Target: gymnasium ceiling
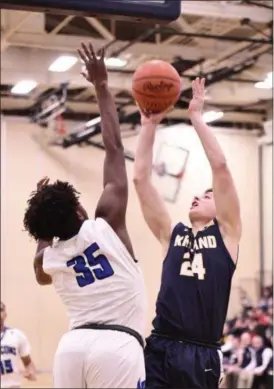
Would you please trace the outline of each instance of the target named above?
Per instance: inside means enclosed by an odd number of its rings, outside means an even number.
[[[81,42],[92,41],[97,50],[103,45],[108,45],[107,55],[128,61],[126,67],[109,69],[109,83],[121,113],[121,121],[135,124],[139,120],[130,92],[132,75],[137,66],[147,60],[159,58],[173,63],[183,77],[183,90],[176,108],[168,117],[169,123],[187,121],[187,106],[191,95],[190,80],[198,74],[206,75],[208,88],[207,109],[224,111],[224,116],[212,124],[222,126],[235,126],[239,128],[258,128],[266,117],[272,98],[272,89],[255,89],[254,84],[265,79],[266,75],[272,71],[273,18],[272,1],[256,1],[183,1],[182,16],[168,27],[154,29],[155,25],[148,25],[90,17],[78,17],[5,10],[1,10],[1,109],[4,114],[29,115],[33,106],[42,95],[59,87],[62,82],[69,82],[66,118],[83,122],[99,115],[93,89],[80,75],[81,65],[79,61],[69,71],[61,73],[49,72],[48,67],[59,55],[74,55]],[[12,86],[22,79],[33,79],[39,84],[28,96],[18,96],[11,93]]]

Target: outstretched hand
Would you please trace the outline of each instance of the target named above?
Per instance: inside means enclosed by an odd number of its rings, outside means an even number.
[[[190,114],[197,113],[201,113],[203,109],[206,92],[205,89],[205,78],[200,79],[199,77],[192,81],[192,90],[193,96],[190,102],[188,110]]]
[[[106,83],[108,78],[107,73],[105,62],[105,53],[104,48],[99,51],[99,58],[97,58],[93,48],[92,44],[86,45],[83,43],[81,43],[82,49],[78,50],[79,55],[85,65],[85,70],[80,73],[85,77],[87,81],[91,82],[95,87],[100,86],[104,83]]]
[[[143,126],[149,124],[151,124],[158,125],[174,107],[170,107],[164,111],[159,113],[153,113],[148,111],[148,112],[141,109],[139,105],[137,104],[140,114],[141,118],[141,125]]]

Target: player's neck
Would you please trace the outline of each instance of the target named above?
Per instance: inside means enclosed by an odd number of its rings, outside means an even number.
[[[3,332],[5,327],[3,323],[1,323],[1,334]]]
[[[194,234],[201,230],[203,230],[206,225],[211,221],[209,220],[196,220],[191,223],[192,225],[192,231]]]

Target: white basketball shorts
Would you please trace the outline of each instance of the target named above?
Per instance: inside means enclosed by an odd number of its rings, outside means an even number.
[[[143,350],[136,338],[126,333],[110,330],[77,329],[64,334],[60,341],[55,355],[53,372],[54,384],[54,388],[143,388],[145,381],[145,372],[144,355]]]

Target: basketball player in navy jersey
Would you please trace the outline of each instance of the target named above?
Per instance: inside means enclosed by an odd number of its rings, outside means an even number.
[[[95,211],[95,217],[90,220],[80,203],[79,194],[74,187],[67,182],[58,181],[50,184],[47,177],[39,183],[36,191],[31,194],[24,219],[25,228],[38,243],[38,250],[34,260],[34,267],[37,282],[41,285],[53,284],[67,310],[70,321],[70,330],[61,337],[54,359],[54,388],[135,388],[144,386],[145,378],[145,369],[143,347],[146,322],[146,293],[144,280],[139,265],[135,259],[131,242],[126,228],[126,215],[128,196],[128,186],[124,154],[117,112],[114,101],[108,87],[108,79],[103,50],[97,59],[91,45],[83,45],[79,53],[86,67],[85,78],[94,85],[100,110],[102,135],[106,151],[104,165],[103,190]]]
[[[181,222],[173,226],[167,209],[160,195],[151,183],[152,153],[156,127],[163,118],[164,114],[152,115],[141,113],[142,126],[135,160],[134,181],[144,217],[149,227],[164,249],[165,255],[162,274],[161,285],[156,304],[156,316],[153,322],[153,330],[148,340],[145,352],[146,368],[146,385],[150,388],[173,388],[212,389],[217,388],[222,374],[222,360],[219,343],[227,312],[232,278],[236,266],[241,230],[240,205],[232,177],[222,150],[210,128],[203,122],[202,111],[205,97],[204,80],[197,79],[192,83],[193,97],[189,106],[189,115],[194,128],[201,142],[211,167],[213,179],[212,190],[207,190],[199,196],[194,197],[189,213],[191,228]],[[194,179],[199,179],[199,174],[203,174],[202,166]]]

